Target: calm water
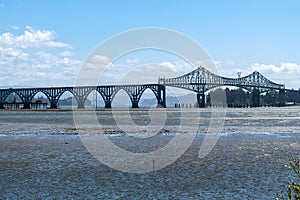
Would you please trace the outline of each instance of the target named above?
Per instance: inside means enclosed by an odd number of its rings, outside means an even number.
[[[300,107],[281,108],[228,109],[222,134],[213,150],[204,158],[198,158],[198,154],[211,114],[211,109],[195,110],[186,110],[184,114],[178,110],[168,110],[164,130],[154,137],[142,139],[130,137],[118,129],[113,119],[117,116],[120,119],[128,116],[126,112],[97,111],[97,117],[100,124],[99,130],[105,130],[111,141],[120,147],[133,152],[148,152],[164,146],[172,140],[174,131],[178,131],[175,127],[183,117],[188,118],[186,126],[191,126],[199,122],[199,133],[191,146],[176,162],[165,168],[153,172],[136,174],[117,171],[106,166],[89,154],[77,135],[72,116],[72,112],[64,111],[0,111],[0,199],[85,199],[89,198],[108,199],[252,199],[274,199],[276,193],[283,189],[283,181],[291,175],[284,167],[291,155],[300,156]],[[157,128],[149,126],[150,118],[147,111],[135,111],[130,114],[130,118],[137,124],[145,127],[143,133]],[[156,110],[151,114],[155,116],[162,116],[162,111]],[[88,112],[79,113],[88,119]],[[189,132],[183,132],[179,134],[186,134],[189,138]]]

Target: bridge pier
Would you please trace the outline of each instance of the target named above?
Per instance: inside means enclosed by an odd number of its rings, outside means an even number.
[[[137,101],[132,101],[132,108],[139,108],[138,103]]]
[[[166,93],[165,86],[161,85],[158,86],[157,103],[157,108],[166,108]]]
[[[57,109],[58,108],[57,103],[58,102],[51,102],[50,105],[50,109]]]
[[[4,109],[4,104],[2,103],[0,103],[0,109]]]
[[[285,106],[285,90],[284,89],[280,89],[279,92],[279,105],[277,106],[281,107]]]
[[[85,102],[79,101],[78,100],[78,104],[77,108],[80,109],[84,109],[85,108],[84,103]]]
[[[254,89],[252,93],[252,106],[255,107],[259,107],[260,105],[260,93],[258,89]]]
[[[77,105],[78,103],[77,108],[80,109],[84,109],[85,108],[84,104],[85,100],[85,98],[82,94],[82,96],[77,96],[77,99],[76,96],[77,95],[74,95],[76,99],[77,101]],[[72,103],[73,105],[74,103],[74,99]],[[83,91],[82,92],[83,94]]]
[[[132,97],[129,99],[131,99],[132,107],[130,108],[139,108],[138,104],[140,99],[139,97],[138,99],[138,95],[133,92]]]
[[[164,103],[158,103],[157,106],[157,108],[166,108],[166,104]]]
[[[205,108],[205,94],[203,93],[197,93],[197,107],[200,108]]]
[[[111,103],[111,101],[105,101],[105,108],[112,108]]]
[[[157,108],[166,108],[167,106],[166,107],[166,102],[164,101],[159,102],[157,104]]]
[[[30,109],[31,107],[30,106],[30,102],[24,102],[23,110],[24,109]]]

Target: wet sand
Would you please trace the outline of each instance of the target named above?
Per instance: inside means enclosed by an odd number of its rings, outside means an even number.
[[[259,134],[233,134],[225,136],[221,136],[212,152],[204,158],[198,158],[197,153],[204,137],[198,136],[191,147],[181,158],[171,165],[163,169],[153,172],[138,174],[127,173],[114,170],[102,164],[88,153],[78,136],[2,136],[0,140],[0,152],[1,158],[0,162],[1,196],[7,199],[80,199],[84,198],[113,199],[117,198],[124,199],[213,199],[273,199],[277,192],[281,190],[283,185],[281,181],[285,179],[288,172],[284,167],[291,155],[299,155],[300,145],[300,136],[296,134],[277,134],[273,135]],[[128,136],[110,137],[117,145],[129,145]],[[136,149],[144,147],[139,143],[134,143],[130,140],[131,146]],[[158,143],[162,142],[169,136],[160,136]]]
[[[197,135],[191,147],[176,161],[168,167],[152,172],[136,174],[117,171],[106,166],[92,156],[82,143],[72,121],[72,112],[52,111],[35,112],[29,111],[0,111],[0,199],[143,199],[274,199],[275,195],[283,189],[283,180],[287,180],[291,174],[284,167],[292,155],[300,157],[300,108],[294,109],[287,108],[279,109],[266,108],[264,109],[230,109],[226,116],[225,124],[222,134],[213,150],[204,158],[198,158],[198,152],[203,140],[204,134]],[[146,152],[165,145],[172,139],[173,130],[172,126],[176,121],[178,116],[172,112],[173,117],[162,133],[151,139],[151,143],[138,139],[134,139],[115,129],[115,126],[111,125],[111,115],[106,111],[97,113],[99,121],[105,126],[105,133],[111,141],[120,147],[135,152]],[[145,113],[141,113],[140,122],[149,120]],[[204,133],[206,129],[205,126],[199,128],[199,133]],[[209,111],[204,109],[203,113],[209,117]]]

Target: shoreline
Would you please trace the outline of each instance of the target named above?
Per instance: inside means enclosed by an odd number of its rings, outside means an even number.
[[[281,107],[264,106],[258,107],[215,107],[195,108],[177,108],[173,107],[161,108],[152,108],[152,107],[146,108],[148,107],[134,108],[129,107],[127,108],[105,108],[103,107],[95,109],[87,108],[80,109],[76,108],[72,109],[73,108],[57,108],[53,109],[48,108],[44,109],[0,109],[0,112],[4,111],[14,111],[21,112],[28,111],[39,112],[52,111],[56,112],[63,111],[61,112],[84,111],[113,111],[111,110],[120,111],[149,111],[149,108],[151,108],[151,110],[157,110],[157,111],[161,110],[165,110],[172,111],[172,110],[176,111],[180,110],[197,111],[209,110],[214,109],[235,110],[249,110],[270,109],[274,109],[295,108],[300,108],[300,103],[298,104],[288,105]]]

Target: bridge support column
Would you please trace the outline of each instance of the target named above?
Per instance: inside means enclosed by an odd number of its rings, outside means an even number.
[[[166,108],[166,106],[167,108],[166,103],[161,103],[163,102],[157,104],[157,108]]]
[[[160,85],[158,89],[158,93],[157,96],[158,94],[157,100],[158,100],[157,104],[157,108],[163,107],[161,108],[166,108],[166,95],[165,86],[161,85]]]
[[[139,108],[138,103],[138,101],[132,101],[132,108]]]
[[[252,105],[254,107],[259,107],[260,105],[260,94],[258,89],[254,89],[252,93],[253,93],[252,96],[253,97],[252,100],[253,100]]]
[[[197,93],[197,107],[201,108],[205,108],[205,94],[203,93]]]
[[[24,109],[30,109],[30,102],[24,102],[23,110]]]
[[[84,104],[85,100],[83,96],[78,96],[77,101],[78,105],[77,106],[78,109],[84,109],[85,108]]]
[[[157,108],[166,108],[167,107],[166,104],[165,100],[163,100],[157,103]]]
[[[0,103],[0,109],[4,109],[4,104],[2,103]]]
[[[133,97],[131,99],[132,104],[132,108],[139,108],[138,104],[139,102],[139,98],[138,100],[137,95],[133,95]]]
[[[115,88],[115,86],[97,86],[97,89],[96,89],[98,93],[102,96],[103,100],[104,100],[105,106],[104,108],[108,109],[112,108],[112,102],[114,94]]]
[[[105,108],[112,108],[111,103],[111,101],[105,101]]]
[[[279,92],[279,107],[281,107],[285,106],[285,90],[284,89],[280,89]]]
[[[84,109],[85,108],[84,103],[85,102],[79,101],[78,104],[77,108],[80,109]]]
[[[58,102],[51,102],[50,105],[50,109],[57,109],[58,108],[57,103]]]

